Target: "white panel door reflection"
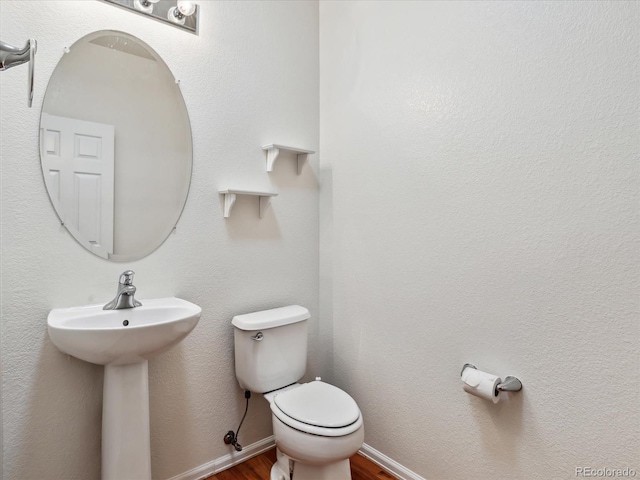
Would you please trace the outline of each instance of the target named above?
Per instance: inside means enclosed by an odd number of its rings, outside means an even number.
[[[62,221],[75,238],[84,246],[94,253],[106,259],[113,253],[114,237],[114,207],[115,126],[51,115],[43,113],[40,128],[40,144],[44,177],[56,210]]]

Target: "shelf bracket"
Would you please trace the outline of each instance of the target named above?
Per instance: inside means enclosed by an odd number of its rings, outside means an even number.
[[[234,193],[224,193],[224,218],[229,218],[231,210],[236,201],[236,194]]]
[[[297,175],[301,175],[303,167],[304,167],[307,162],[308,158],[308,154],[306,153],[301,153],[297,155]]]
[[[259,217],[262,218],[266,212],[270,205],[271,197],[269,196],[259,196]]]
[[[279,157],[280,149],[272,146],[271,148],[266,148],[267,154],[267,172],[272,172],[273,170],[273,166],[275,162],[278,158]]]

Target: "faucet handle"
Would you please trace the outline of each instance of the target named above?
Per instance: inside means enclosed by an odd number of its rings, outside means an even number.
[[[122,285],[132,285],[133,283],[133,277],[135,272],[131,270],[126,270],[128,271],[123,272],[120,277],[119,282]]]

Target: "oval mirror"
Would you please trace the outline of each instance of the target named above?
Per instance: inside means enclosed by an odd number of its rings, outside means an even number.
[[[168,67],[156,52],[138,38],[119,31],[99,31],[81,38],[63,56],[56,67],[49,82],[44,99],[40,127],[40,150],[44,181],[53,205],[62,223],[79,243],[94,254],[113,261],[132,261],[148,255],[162,244],[176,225],[185,204],[190,184],[192,167],[192,139],[187,109],[179,87]]]

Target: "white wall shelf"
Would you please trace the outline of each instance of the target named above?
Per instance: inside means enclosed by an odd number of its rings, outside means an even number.
[[[266,192],[249,190],[239,189],[228,189],[224,190],[220,190],[219,193],[224,195],[224,218],[229,218],[231,210],[236,200],[236,196],[238,195],[259,196],[259,217],[262,218],[270,204],[271,197],[277,196],[278,194],[274,192]]]
[[[308,154],[312,154],[316,152],[310,150],[277,144],[271,144],[269,145],[265,145],[261,148],[266,151],[267,159],[267,172],[272,172],[273,168],[273,165],[278,158],[281,150],[295,153],[297,156],[298,168],[297,172],[299,176],[308,158]]]

